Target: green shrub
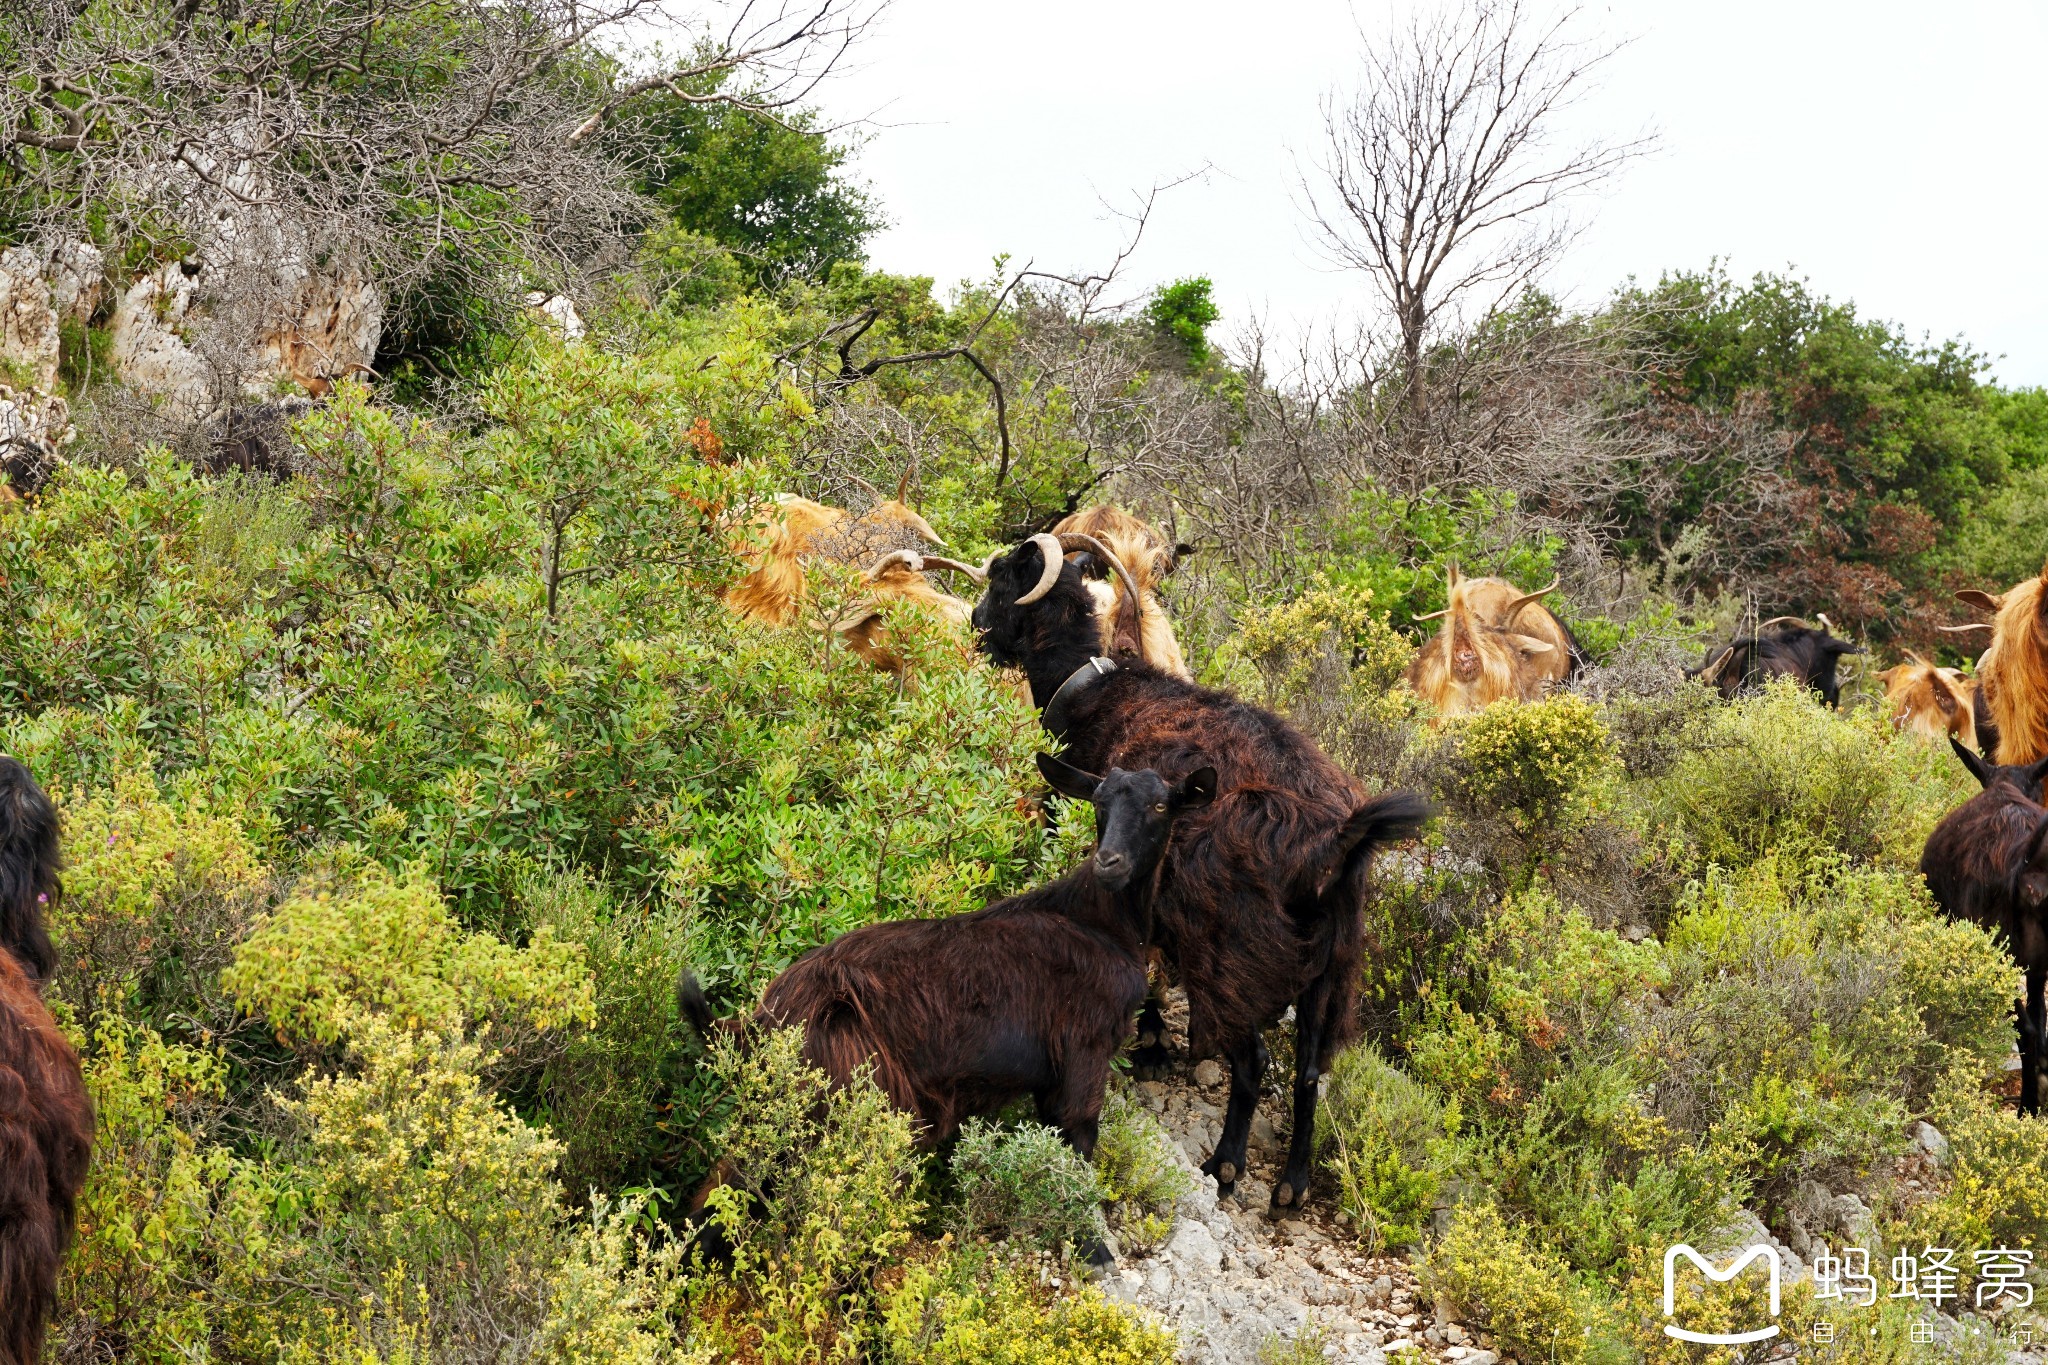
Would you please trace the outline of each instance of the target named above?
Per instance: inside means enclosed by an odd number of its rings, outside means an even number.
[[[913,1147],[911,1122],[867,1079],[837,1090],[801,1059],[802,1033],[793,1029],[772,1031],[744,1054],[728,1044],[713,1048],[705,1067],[730,1100],[708,1143],[727,1163],[736,1180],[712,1190],[706,1206],[713,1222],[734,1250],[730,1269],[707,1274],[697,1289],[696,1339],[731,1354],[749,1351],[770,1362],[854,1359],[871,1319],[868,1297],[847,1291],[904,1251],[922,1207],[913,1189],[920,1163]]]
[[[279,1031],[300,1039],[333,1044],[368,1011],[391,1018],[400,1027],[460,1033],[485,1022],[519,1033],[542,1033],[591,1022],[594,1008],[592,983],[581,945],[559,942],[544,925],[525,949],[515,949],[488,934],[462,934],[432,881],[416,874],[400,881],[373,871],[356,884],[304,888],[263,917],[236,951],[233,963],[221,974],[222,984],[245,1008],[266,1016]]]
[[[1915,866],[1926,837],[1941,816],[1975,792],[1975,785],[1947,751],[1896,731],[1878,707],[1839,713],[1823,708],[1808,690],[1788,680],[1776,680],[1759,696],[1743,698],[1713,714],[1701,733],[1701,748],[1679,759],[1649,791],[1649,815],[1688,837],[1704,859],[1736,867],[1781,846],[1835,850],[1860,860],[1881,859],[1904,870]]]
[[[1305,1323],[1291,1342],[1274,1333],[1260,1348],[1257,1365],[1321,1365],[1329,1359],[1329,1344],[1323,1330],[1312,1321]]]
[[[78,797],[60,787],[53,794],[62,809],[66,863],[63,893],[49,920],[60,951],[59,991],[85,1016],[118,1007],[166,1028],[173,1015],[216,1023],[228,1012],[214,1001],[219,989],[216,979],[269,889],[269,874],[239,824],[200,807],[180,809],[164,801],[146,767],[117,777],[114,787]]]
[[[1572,1365],[1592,1359],[1589,1342],[1595,1309],[1575,1283],[1568,1265],[1503,1220],[1498,1210],[1485,1203],[1461,1207],[1448,1234],[1430,1250],[1422,1265],[1424,1286],[1447,1297],[1462,1310],[1460,1319],[1484,1326],[1522,1361]]]
[[[1987,1249],[2005,1247],[2034,1249],[2038,1263],[2048,1252],[2048,1124],[2021,1116],[1989,1097],[1965,1075],[1958,1075],[1943,1086],[1933,1107],[1933,1117],[1952,1147],[1945,1165],[1949,1184],[1934,1199],[1914,1210],[1907,1221],[1908,1238],[1929,1245]]]
[[[1460,797],[1472,809],[1503,814],[1524,835],[1548,830],[1572,820],[1581,801],[1614,761],[1607,731],[1594,704],[1576,695],[1562,694],[1534,703],[1498,701],[1475,715],[1459,719],[1449,730],[1463,769]]]
[[[1068,1146],[1056,1128],[1028,1122],[1009,1128],[975,1118],[964,1125],[950,1162],[958,1199],[956,1219],[962,1231],[1010,1239],[1048,1250],[1074,1252],[1102,1235],[1103,1221],[1099,1205],[1103,1192],[1089,1163]]]
[[[1443,1105],[1425,1088],[1389,1064],[1370,1043],[1361,1043],[1341,1054],[1330,1071],[1327,1092],[1317,1114],[1318,1144],[1337,1183],[1340,1206],[1351,1215],[1368,1251],[1417,1243],[1429,1218],[1440,1182],[1432,1167],[1433,1145],[1445,1135],[1446,1117]]]
[[[1171,1232],[1176,1201],[1193,1190],[1195,1181],[1177,1159],[1171,1139],[1161,1124],[1122,1087],[1114,1084],[1107,1094],[1092,1162],[1102,1200],[1110,1206],[1112,1226],[1125,1253],[1145,1250],[1162,1243]]]
[[[894,1365],[1145,1365],[1170,1365],[1178,1357],[1174,1334],[1146,1314],[1115,1304],[1090,1285],[1063,1295],[1027,1277],[1015,1264],[967,1250],[942,1252],[908,1264],[899,1284],[884,1292],[881,1319],[882,1358]]]

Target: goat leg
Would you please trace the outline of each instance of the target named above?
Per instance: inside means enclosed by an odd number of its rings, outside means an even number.
[[[1166,1044],[1168,1034],[1158,984],[1150,985],[1137,1022],[1135,1046],[1131,1054],[1132,1075],[1135,1080],[1150,1081],[1164,1079],[1171,1060]]]
[[[2048,1045],[2048,997],[2048,967],[2033,967],[2027,973],[2027,996],[2018,1008],[2018,1029],[2022,1064],[2019,1112],[2025,1116],[2040,1113],[2040,1085],[2044,1056],[2044,1045]]]
[[[1304,1206],[1312,1179],[1316,1110],[1319,1093],[1321,1050],[1328,1031],[1329,978],[1326,974],[1315,979],[1296,1001],[1295,1073],[1292,1123],[1288,1156],[1282,1178],[1273,1191],[1271,1209],[1275,1213]]]
[[[1270,1058],[1256,1030],[1229,1045],[1226,1055],[1230,1070],[1230,1095],[1221,1135],[1213,1154],[1201,1169],[1217,1179],[1219,1197],[1233,1193],[1235,1184],[1246,1168],[1246,1149],[1250,1127],[1259,1097],[1261,1083]]]
[[[1099,1121],[1110,1071],[1109,1052],[1083,1043],[1068,1053],[1078,1058],[1068,1069],[1058,1089],[1047,1093],[1039,1099],[1040,1120],[1059,1128],[1065,1141],[1081,1156],[1091,1160],[1099,1137]],[[1098,1271],[1115,1265],[1115,1258],[1101,1238],[1092,1236],[1075,1250],[1082,1262]]]

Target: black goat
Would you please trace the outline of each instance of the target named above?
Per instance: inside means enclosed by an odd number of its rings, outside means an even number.
[[[2039,802],[2048,759],[2026,766],[1996,766],[1951,739],[1951,745],[1985,789],[1949,815],[1931,832],[1919,866],[1938,905],[1951,917],[1979,924],[1999,934],[2026,977],[2025,996],[2015,1010],[2022,1064],[2021,1113],[2038,1113],[2040,1077],[2048,1031],[2048,912],[2048,810]]]
[[[1319,1074],[1355,1030],[1355,998],[1362,948],[1361,910],[1370,860],[1380,846],[1412,836],[1429,814],[1424,800],[1402,791],[1371,799],[1307,737],[1271,712],[1134,662],[1121,667],[1091,658],[1101,642],[1091,595],[1072,563],[1048,578],[1043,548],[1030,541],[989,562],[987,592],[972,614],[985,652],[998,663],[1023,667],[1047,729],[1068,742],[1068,758],[1085,768],[1144,767],[1168,776],[1213,766],[1221,783],[1215,803],[1183,820],[1162,869],[1155,911],[1158,945],[1187,988],[1191,1054],[1225,1056],[1231,1069],[1231,1097],[1218,1147],[1204,1166],[1227,1194],[1245,1169],[1245,1149],[1267,1058],[1259,1032],[1293,1004],[1297,1015],[1292,1144],[1273,1202],[1281,1209],[1304,1202],[1311,1177]],[[1141,1018],[1137,1065],[1149,1071],[1165,1066],[1164,1023],[1154,998]]]
[[[1178,818],[1211,802],[1217,774],[1201,767],[1170,783],[1155,772],[1113,769],[1099,778],[1041,753],[1038,767],[1055,790],[1094,803],[1098,844],[1087,862],[1055,882],[963,916],[876,924],[852,931],[796,960],[767,987],[754,1021],[768,1027],[802,1026],[805,1058],[843,1085],[864,1064],[898,1107],[919,1117],[925,1147],[943,1143],[968,1117],[995,1112],[1023,1094],[1036,1097],[1039,1115],[1084,1156],[1092,1155],[1110,1066],[1129,1036],[1146,987],[1145,955],[1159,870]],[[712,1027],[708,1008],[692,977],[679,987],[684,1011],[701,1034]]]
[[[1726,700],[1760,687],[1772,677],[1792,677],[1815,691],[1829,707],[1839,706],[1840,687],[1836,666],[1841,655],[1861,653],[1861,647],[1833,635],[1829,629],[1810,627],[1791,618],[1780,617],[1739,635],[1728,645],[1710,652],[1699,668],[1685,672],[1717,689]]]

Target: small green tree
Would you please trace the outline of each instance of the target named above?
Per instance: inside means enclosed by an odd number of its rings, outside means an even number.
[[[1222,316],[1212,297],[1212,281],[1206,277],[1190,277],[1162,286],[1154,293],[1143,314],[1160,336],[1183,354],[1191,365],[1199,366],[1210,357],[1207,329]]]

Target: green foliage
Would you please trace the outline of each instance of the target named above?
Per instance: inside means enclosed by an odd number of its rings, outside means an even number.
[[[1460,719],[1451,730],[1463,768],[1464,799],[1476,807],[1500,812],[1523,833],[1546,831],[1570,821],[1578,804],[1614,761],[1608,733],[1593,704],[1581,697],[1566,694],[1527,704],[1509,700],[1495,702],[1477,715]]]
[[[1282,1338],[1276,1333],[1261,1346],[1258,1358],[1259,1365],[1320,1365],[1328,1359],[1328,1343],[1322,1329],[1312,1321],[1308,1321],[1291,1341]]]
[[[1113,1083],[1104,1103],[1098,1139],[1092,1161],[1102,1200],[1109,1206],[1111,1224],[1125,1253],[1141,1252],[1164,1241],[1172,1230],[1172,1212],[1179,1198],[1193,1191],[1195,1181],[1177,1160],[1169,1136],[1159,1122],[1120,1086]]]
[[[913,1190],[917,1168],[909,1117],[893,1109],[879,1089],[865,1079],[837,1091],[801,1058],[802,1037],[798,1030],[776,1030],[744,1054],[728,1045],[713,1049],[707,1067],[732,1097],[727,1119],[714,1133],[714,1146],[739,1182],[720,1185],[707,1196],[711,1220],[736,1250],[730,1268],[711,1275],[699,1294],[715,1306],[703,1325],[707,1341],[728,1351],[750,1349],[767,1361],[852,1359],[869,1324],[871,1305],[843,1288],[903,1253],[922,1207]]]
[[[1317,1114],[1318,1146],[1326,1152],[1326,1166],[1337,1182],[1339,1203],[1351,1216],[1368,1251],[1418,1243],[1441,1184],[1432,1162],[1435,1145],[1456,1125],[1434,1093],[1388,1063],[1371,1044],[1360,1044],[1341,1054],[1329,1073],[1328,1090]]]
[[[1996,1247],[2034,1248],[2037,1262],[2048,1249],[2048,1135],[2040,1121],[2027,1119],[1991,1100],[1966,1072],[1944,1084],[1931,1110],[1951,1145],[1946,1164],[1950,1183],[1936,1198],[1910,1212],[1900,1240],[1931,1245],[1988,1249]]]
[[[1718,268],[1665,275],[1654,289],[1624,291],[1614,307],[1672,360],[1637,399],[1646,422],[1668,426],[1689,408],[1709,414],[1760,413],[1787,439],[1776,473],[1811,494],[1757,528],[1756,551],[1768,559],[1770,600],[1784,611],[1825,611],[1887,627],[1902,624],[1912,607],[1937,601],[1936,545],[1975,499],[2006,480],[2018,449],[2032,451],[2023,421],[2003,422],[1981,377],[1988,360],[1960,341],[1917,345],[1894,325],[1857,316],[1854,306],[1822,298],[1802,280],[1764,274],[1741,286]],[[1679,529],[1722,498],[1738,497],[1754,472],[1735,459],[1708,459],[1689,466],[1679,476],[1684,491],[1673,507],[1632,509],[1627,533],[1641,550],[1671,545]]]
[[[1161,286],[1155,291],[1143,311],[1144,318],[1159,335],[1173,345],[1190,364],[1199,366],[1209,358],[1210,350],[1206,330],[1222,316],[1212,297],[1213,282],[1205,277],[1192,277]]]
[[[1788,680],[1776,680],[1759,696],[1743,698],[1711,715],[1697,749],[1683,757],[1650,790],[1649,817],[1688,837],[1703,858],[1733,867],[1778,848],[1833,849],[1859,859],[1881,858],[1899,867],[1915,866],[1924,840],[1940,817],[1975,791],[1974,783],[1946,751],[1897,732],[1877,709],[1835,713],[1818,705],[1807,690]]]
[[[975,1119],[963,1127],[950,1164],[957,1191],[957,1219],[961,1232],[1004,1235],[1032,1246],[1071,1255],[1102,1235],[1103,1221],[1099,1205],[1104,1193],[1090,1164],[1065,1143],[1058,1130],[1035,1122],[1006,1127]]]
[[[639,164],[640,190],[662,206],[675,227],[723,245],[751,280],[769,285],[793,276],[823,278],[839,263],[861,261],[866,239],[884,224],[872,194],[848,178],[845,164],[853,149],[820,130],[820,117],[812,111],[785,110],[772,117],[656,92],[633,112],[631,134],[653,149]]]
[[[462,934],[432,881],[416,875],[399,881],[374,871],[356,886],[304,888],[256,923],[220,980],[244,1008],[265,1016],[281,1034],[331,1045],[363,1022],[365,1010],[388,1016],[400,1027],[459,1034],[487,1023],[502,1030],[546,1032],[591,1022],[594,1012],[592,981],[580,946],[556,941],[549,927],[538,929],[528,947],[515,949],[487,933]]]
[[[1017,1265],[975,1251],[942,1247],[940,1253],[910,1262],[899,1284],[884,1292],[881,1331],[883,1361],[922,1365],[1171,1365],[1177,1356],[1174,1334],[1150,1318],[1121,1309],[1091,1285],[1066,1296],[1055,1296],[1050,1287],[1034,1281]]]
[[[1486,1326],[1518,1359],[1572,1365],[1593,1359],[1588,1336],[1597,1310],[1576,1286],[1568,1266],[1552,1252],[1530,1240],[1489,1204],[1477,1203],[1459,1209],[1449,1233],[1433,1247],[1423,1264],[1426,1286],[1445,1295],[1462,1309],[1461,1318]]]

